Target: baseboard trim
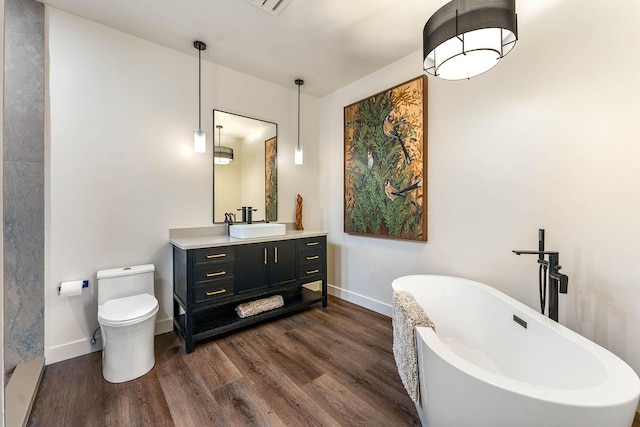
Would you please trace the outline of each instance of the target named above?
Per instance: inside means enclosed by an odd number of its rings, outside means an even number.
[[[5,389],[5,427],[21,427],[26,426],[37,393],[44,369],[45,359],[41,357],[33,361],[16,366],[16,367]]]
[[[103,347],[102,342],[102,338],[99,329],[96,335],[96,343],[92,345],[89,338],[85,338],[57,346],[45,349],[45,354],[46,364],[48,365],[73,358],[91,353],[97,351],[101,351]],[[166,318],[155,322],[155,335],[162,334],[173,330],[173,320],[170,318]]]
[[[390,304],[384,303],[366,296],[329,284],[328,287],[328,293],[339,298],[353,303],[376,312],[391,317],[392,315],[392,308]]]
[[[171,332],[173,329],[173,319],[171,318],[166,318],[155,322],[156,323],[155,328],[155,335],[159,335],[164,333]]]

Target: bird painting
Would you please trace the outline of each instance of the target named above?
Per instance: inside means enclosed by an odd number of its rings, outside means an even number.
[[[385,193],[388,198],[393,201],[398,197],[406,197],[406,194],[411,191],[421,187],[422,185],[422,179],[411,185],[399,191],[391,185],[390,179],[386,179],[384,184],[385,188]]]
[[[427,131],[426,90],[427,80],[425,76],[421,76],[344,107],[344,229],[346,233],[411,240],[426,241],[427,226],[426,143]]]
[[[408,152],[404,142],[398,131],[398,126],[394,121],[391,115],[387,115],[383,122],[383,131],[386,136],[397,139],[402,149],[405,159],[407,165],[411,164],[411,159]]]

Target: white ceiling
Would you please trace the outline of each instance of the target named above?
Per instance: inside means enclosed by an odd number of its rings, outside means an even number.
[[[208,44],[202,59],[296,90],[294,79],[299,78],[305,79],[302,93],[321,97],[395,61],[421,48],[423,27],[427,20],[447,0],[288,0],[277,17],[253,5],[252,0],[39,0],[44,3],[71,13],[173,49],[197,56],[198,51],[193,47],[193,40],[201,40]],[[540,2],[545,0],[518,0],[518,8],[525,2]],[[416,76],[422,71],[422,63],[416,61]]]
[[[443,0],[290,0],[277,17],[244,0],[40,0],[46,4],[147,40],[196,56],[198,52],[193,46],[193,40],[201,40],[208,44],[202,59],[296,90],[294,78],[306,80],[301,92],[320,97],[421,48],[423,26],[432,13],[447,1]],[[421,63],[416,63],[416,74],[421,73]]]

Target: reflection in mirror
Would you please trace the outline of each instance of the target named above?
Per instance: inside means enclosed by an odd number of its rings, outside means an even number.
[[[277,221],[277,124],[219,110],[213,110],[214,140],[215,146],[227,147],[233,150],[233,161],[228,164],[214,164],[213,171],[213,223],[225,222],[225,214],[235,214],[238,222],[242,220],[240,208],[244,206],[251,206],[254,210],[252,217],[253,221]]]

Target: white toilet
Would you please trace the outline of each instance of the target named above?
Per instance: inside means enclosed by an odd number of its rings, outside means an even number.
[[[98,321],[101,329],[103,345],[102,362],[104,379],[112,383],[119,383],[135,379],[149,372],[155,364],[154,347],[155,320],[159,307],[158,302],[154,296],[154,264],[143,265],[98,271]]]

